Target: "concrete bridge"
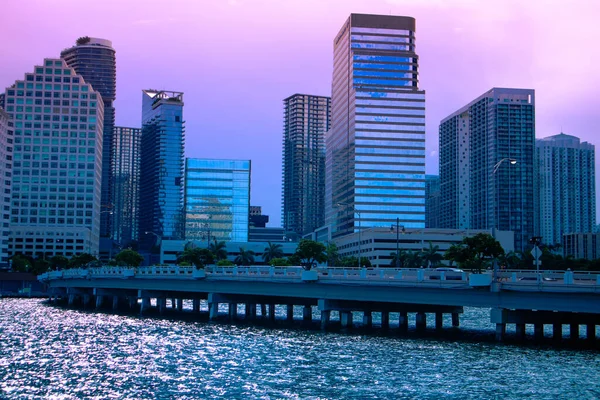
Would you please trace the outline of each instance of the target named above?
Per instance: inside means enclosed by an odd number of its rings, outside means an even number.
[[[154,267],[133,268],[121,267],[108,267],[47,272],[37,278],[48,286],[51,301],[66,300],[70,306],[77,302],[102,306],[111,301],[114,309],[127,305],[143,313],[152,306],[163,314],[169,302],[172,308],[182,310],[184,299],[192,300],[193,312],[200,312],[200,300],[207,300],[210,320],[219,317],[219,304],[228,304],[228,316],[232,321],[238,318],[238,305],[245,304],[245,319],[255,319],[259,304],[262,317],[274,321],[276,305],[287,307],[287,320],[294,320],[294,305],[304,306],[302,316],[303,321],[312,321],[314,305],[320,310],[321,328],[326,329],[331,321],[331,311],[338,311],[342,328],[350,328],[353,324],[353,312],[362,312],[364,326],[371,326],[373,313],[380,313],[382,328],[390,328],[390,313],[398,313],[398,329],[408,330],[408,314],[414,312],[417,331],[425,329],[427,314],[434,314],[436,329],[443,329],[443,314],[451,314],[452,326],[459,326],[459,317],[465,306],[491,309],[491,321],[496,324],[496,338],[503,341],[507,324],[516,324],[517,337],[525,337],[525,324],[533,324],[536,338],[542,338],[544,324],[552,324],[554,339],[562,338],[562,324],[569,324],[571,338],[579,338],[579,325],[585,325],[587,339],[596,340],[596,325],[600,325],[600,274],[587,272],[557,271],[504,271],[479,275],[464,272],[440,271],[433,269],[401,269],[387,268],[363,269],[321,268],[305,272],[301,267],[276,267],[262,266],[240,267],[208,267],[204,270],[174,266]]]

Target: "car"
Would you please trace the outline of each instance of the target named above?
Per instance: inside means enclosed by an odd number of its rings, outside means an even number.
[[[538,281],[537,277],[535,276],[525,276],[527,277],[522,277],[517,280],[521,281]],[[541,279],[544,281],[557,281],[557,279],[556,278],[544,277]]]
[[[441,272],[445,272],[445,280],[462,280],[463,273],[464,271],[460,269],[456,268],[446,267],[440,267],[435,269],[436,273],[429,276],[429,279],[434,280],[441,280]]]

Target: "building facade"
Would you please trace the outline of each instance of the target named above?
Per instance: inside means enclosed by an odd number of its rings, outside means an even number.
[[[249,219],[249,228],[265,228],[267,223],[269,222],[269,215],[262,215],[262,206],[250,206]]]
[[[523,252],[529,246],[528,242],[534,233],[534,156],[535,134],[535,107],[534,90],[521,89],[493,88],[440,122],[440,223],[442,228],[459,229],[498,229],[504,231],[514,231],[515,249]]]
[[[325,134],[330,129],[331,121],[331,98],[327,97],[301,94],[296,94],[284,99],[284,124],[282,160],[283,173],[282,192],[282,215],[283,227],[288,231],[294,232],[300,235],[313,230],[324,223],[325,169]]]
[[[0,268],[7,266],[9,254],[10,213],[11,199],[12,163],[14,143],[14,132],[13,121],[4,110],[0,107],[0,211]]]
[[[564,257],[571,257],[574,259],[581,259],[594,260],[600,258],[600,241],[597,233],[569,233],[563,235],[561,244]]]
[[[586,142],[581,142],[579,138],[562,133],[554,136],[536,140],[535,158],[536,168],[535,192],[536,196],[536,235],[541,236],[544,243],[551,244],[560,244],[564,233],[593,233],[596,222],[595,158],[595,146]]]
[[[418,58],[415,48],[415,19],[410,17],[351,14],[334,41],[332,100],[332,130],[327,134],[326,183],[326,218],[334,237],[377,226],[389,226],[399,218],[403,226],[414,228],[425,228],[425,93],[418,87]]]
[[[111,196],[113,192],[112,187],[112,172],[115,168],[112,164],[114,147],[113,140],[113,131],[115,123],[115,110],[113,103],[116,99],[116,56],[110,40],[86,37],[77,38],[76,45],[61,52],[61,56],[70,67],[97,91],[101,95],[104,105],[102,174],[101,193],[101,202],[103,211],[120,211],[116,208]],[[118,212],[107,212],[101,214],[100,237],[110,237],[113,218],[118,217]]]
[[[111,187],[111,197],[116,211],[112,216],[112,232],[110,237],[120,249],[126,247],[133,241],[137,241],[139,237],[138,223],[139,215],[140,154],[141,136],[141,129],[115,126],[112,138],[113,142],[112,160],[111,164],[113,169],[111,175],[112,182]]]
[[[188,158],[186,162],[185,179],[185,240],[207,241],[225,241],[248,242],[249,217],[250,205],[250,188],[251,162],[247,160],[231,160],[197,159]]]
[[[69,257],[79,253],[97,254],[100,231],[101,199],[100,186],[102,174],[103,102],[100,94],[61,59],[45,59],[43,63],[34,67],[33,71],[6,90],[6,110],[14,124],[14,133],[12,193],[9,252],[49,257],[59,254]]]
[[[184,146],[183,93],[170,91],[142,90],[142,129],[140,145],[139,234],[141,249],[148,249],[157,244],[163,239],[179,240],[184,238],[184,206],[183,202],[184,174]]]
[[[426,199],[426,213],[425,228],[440,228],[440,180],[438,175],[425,175],[426,183],[426,189],[425,193]]]

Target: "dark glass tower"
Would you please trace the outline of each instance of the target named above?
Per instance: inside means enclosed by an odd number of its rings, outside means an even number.
[[[86,37],[77,38],[76,45],[61,52],[61,58],[90,84],[101,96],[104,103],[104,115],[102,169],[101,194],[101,209],[108,212],[101,212],[100,237],[109,237],[111,233],[112,218],[115,214],[107,211],[119,211],[114,206],[114,202],[111,195],[112,191],[112,164],[114,147],[113,142],[113,131],[115,123],[115,111],[113,104],[116,98],[116,62],[115,51],[112,47],[112,42],[104,39]]]

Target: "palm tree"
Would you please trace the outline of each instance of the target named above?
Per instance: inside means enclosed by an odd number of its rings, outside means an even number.
[[[422,252],[422,258],[425,263],[427,267],[433,268],[439,265],[443,258],[443,257],[439,252],[439,246],[437,245],[433,246],[431,242],[429,242],[429,248]]]
[[[389,254],[392,258],[390,262],[390,266],[395,267],[397,266],[401,268],[404,268],[405,264],[408,254],[405,250],[401,249],[397,252],[399,253],[393,252]]]
[[[240,251],[238,256],[234,259],[235,264],[239,265],[243,265],[245,266],[250,265],[254,263],[254,259],[255,253],[251,250],[245,250],[244,248],[240,248]]]
[[[216,242],[218,241],[214,238],[214,242],[209,244],[209,249],[213,254],[216,260],[218,261],[226,259],[228,254],[226,248],[226,243],[223,241]]]
[[[506,265],[507,269],[514,269],[518,267],[521,263],[521,258],[519,254],[514,251],[511,251],[504,255],[503,260]]]
[[[268,264],[272,259],[284,257],[282,256],[284,255],[281,244],[274,243],[268,242],[268,246],[264,249],[264,251],[262,255],[263,260]]]
[[[184,262],[188,262],[194,265],[198,269],[202,269],[205,265],[213,263],[213,256],[212,252],[207,249],[190,246],[186,246],[183,252],[179,255],[177,259],[178,263],[183,261]]]
[[[413,252],[414,251],[409,251],[406,256],[405,265],[409,268],[419,268],[421,265],[423,260],[422,259],[421,252],[417,251]]]

